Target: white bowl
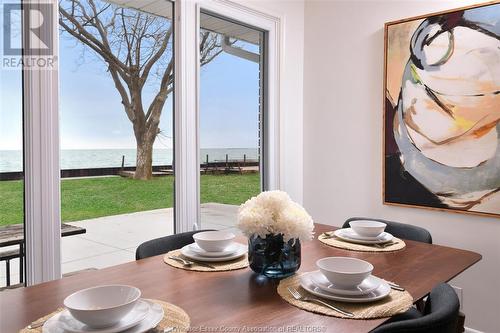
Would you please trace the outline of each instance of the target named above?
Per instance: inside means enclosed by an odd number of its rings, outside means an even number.
[[[193,238],[198,246],[204,250],[208,252],[217,252],[224,251],[232,243],[235,236],[233,233],[226,231],[206,231],[204,232],[200,232],[193,235]]]
[[[373,269],[373,265],[363,260],[347,257],[327,257],[318,260],[316,264],[324,276],[334,285],[343,288],[351,288],[358,285],[366,278],[371,275]]]
[[[353,221],[349,222],[350,227],[355,231],[358,235],[366,237],[375,237],[381,234],[386,229],[386,224],[382,222],[365,220],[359,220],[357,221]]]
[[[73,317],[92,328],[99,328],[108,327],[116,324],[127,314],[134,308],[135,304],[139,299],[141,295],[141,291],[135,287],[124,285],[108,285],[89,288],[78,291],[65,298],[64,305],[69,311]]]

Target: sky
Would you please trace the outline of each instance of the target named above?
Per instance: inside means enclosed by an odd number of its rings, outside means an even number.
[[[59,107],[60,125],[60,144],[62,149],[100,149],[135,148],[135,141],[131,123],[124,112],[119,96],[109,75],[105,70],[105,65],[89,52],[82,54],[82,47],[69,38],[62,36],[60,40],[60,103]],[[214,61],[202,68],[200,82],[200,134],[201,148],[258,148],[258,121],[259,83],[258,64],[222,52]],[[21,138],[22,128],[21,113],[21,80],[19,71],[2,70],[0,75],[0,150],[21,149],[22,143]],[[173,95],[170,95],[163,110],[160,123],[161,136],[156,140],[155,148],[172,148],[172,111]],[[148,85],[144,92],[145,107],[156,91],[156,85]]]

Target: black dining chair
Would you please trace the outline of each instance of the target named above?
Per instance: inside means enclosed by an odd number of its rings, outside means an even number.
[[[167,236],[147,241],[139,245],[136,251],[136,260],[138,260],[166,253],[170,251],[178,249],[193,242],[194,241],[192,236],[196,233],[204,231],[213,231],[211,230],[198,230],[196,231],[186,232]]]
[[[459,309],[460,306],[458,297],[452,287],[445,283],[442,283],[433,288],[427,300],[423,314],[421,314],[413,309],[408,312],[395,316],[385,323],[370,332],[372,333],[393,333],[400,332],[423,333],[456,333],[457,329]]]
[[[377,221],[382,222],[387,224],[386,231],[396,237],[425,243],[432,244],[432,237],[429,231],[423,228],[416,226],[382,219],[362,217],[353,217],[346,220],[342,227],[345,228],[349,228],[349,222],[356,220],[366,220]]]

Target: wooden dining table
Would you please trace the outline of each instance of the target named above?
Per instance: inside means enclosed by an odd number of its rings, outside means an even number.
[[[279,281],[268,279],[253,273],[250,268],[221,272],[197,272],[174,268],[164,263],[162,255],[81,274],[25,288],[0,292],[0,332],[5,333],[15,332],[39,318],[61,307],[65,296],[80,289],[103,284],[124,284],[136,286],[141,289],[143,297],[162,300],[181,307],[190,315],[192,332],[369,332],[389,318],[368,320],[343,319],[311,313],[290,305],[278,295],[276,289]],[[302,262],[298,273],[316,270],[315,263],[319,258],[331,256],[345,256],[358,258],[369,261],[374,267],[373,274],[400,285],[410,292],[415,301],[426,296],[436,284],[450,280],[481,259],[480,254],[460,249],[411,241],[407,241],[404,249],[394,252],[359,252],[344,250],[328,246],[315,240],[302,242]],[[315,224],[316,235],[336,229],[331,226]],[[240,237],[237,241],[246,242],[246,238]]]

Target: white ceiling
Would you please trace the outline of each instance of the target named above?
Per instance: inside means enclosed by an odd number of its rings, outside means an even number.
[[[245,41],[256,45],[260,45],[260,40],[261,32],[255,29],[210,15],[203,13],[201,15],[201,27],[204,29],[223,34],[232,38]],[[116,4],[120,6],[137,9],[148,13],[172,19],[173,3],[167,0],[107,0],[108,2]]]
[[[215,32],[220,33],[224,35],[251,43],[256,45],[260,45],[260,40],[261,32],[255,29],[239,24],[216,17],[208,14],[202,13],[200,17],[200,24],[202,28]]]
[[[106,0],[107,2],[114,3],[120,6],[137,9],[146,12],[159,16],[166,17],[172,19],[173,3],[167,0]]]

